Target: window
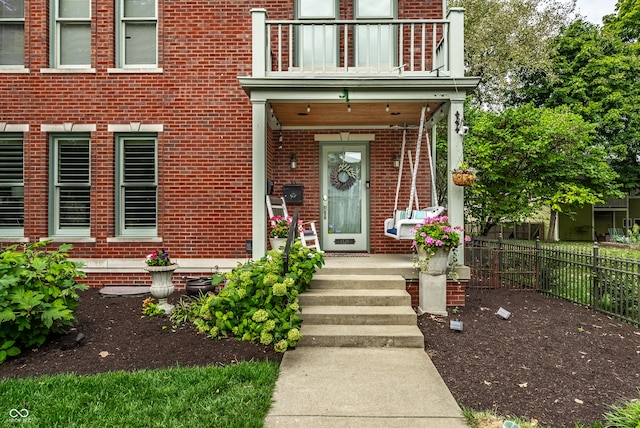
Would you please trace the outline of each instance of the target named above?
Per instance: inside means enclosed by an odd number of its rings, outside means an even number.
[[[356,47],[357,64],[361,67],[378,67],[381,65],[393,65],[395,62],[395,29],[393,29],[391,24],[387,25],[376,24],[374,25],[358,25],[356,35],[357,42]],[[378,0],[374,2],[365,0],[355,0],[355,13],[356,19],[393,19],[396,15],[395,0]]]
[[[54,8],[53,12],[55,21],[53,51],[53,68],[87,68],[91,67],[91,5],[90,0],[54,0]]]
[[[118,7],[119,24],[117,37],[119,50],[118,57],[118,66],[122,68],[133,67],[157,67],[157,6],[155,0],[118,0]]]
[[[0,236],[23,237],[24,227],[24,186],[23,139],[21,134],[0,136]]]
[[[24,66],[24,0],[0,0],[0,67]]]
[[[89,136],[72,135],[52,137],[52,166],[50,222],[53,236],[90,236],[90,140]]]
[[[300,26],[298,33],[299,46],[298,53],[298,58],[299,66],[306,68],[312,68],[329,65],[335,66],[337,59],[337,28],[333,25],[319,25],[312,24]],[[298,19],[332,20],[337,18],[338,14],[338,7],[335,0],[297,0],[297,12]]]
[[[117,196],[117,234],[121,236],[157,236],[157,177],[156,154],[157,136],[134,136],[117,136],[117,160],[118,164],[116,198]]]

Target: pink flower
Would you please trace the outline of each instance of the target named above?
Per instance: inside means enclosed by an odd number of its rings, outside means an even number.
[[[464,240],[466,241],[464,242],[469,242],[471,241],[471,237],[467,235],[468,236],[465,236]]]
[[[441,247],[445,244],[440,240],[437,240],[436,242],[435,240],[435,244],[437,247]]]
[[[428,236],[425,239],[425,244],[430,245],[434,243],[435,241],[432,237]]]

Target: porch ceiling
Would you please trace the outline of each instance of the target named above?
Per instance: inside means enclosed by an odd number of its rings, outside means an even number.
[[[426,103],[412,102],[350,102],[351,111],[349,111],[347,101],[336,103],[301,103],[297,102],[283,103],[272,103],[273,114],[283,128],[300,128],[323,127],[348,128],[385,128],[393,126],[415,126],[419,125],[422,106]],[[428,103],[430,109],[427,118],[439,110],[440,103]]]

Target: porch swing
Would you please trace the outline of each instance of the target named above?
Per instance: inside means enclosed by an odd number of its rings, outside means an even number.
[[[384,235],[398,240],[403,239],[413,239],[414,237],[412,230],[416,225],[421,224],[424,218],[436,217],[444,211],[444,207],[436,206],[420,209],[417,193],[416,186],[418,167],[422,136],[424,129],[426,106],[423,106],[422,110],[414,160],[412,160],[411,151],[408,151],[409,168],[411,172],[412,177],[409,203],[406,210],[398,210],[398,204],[399,194],[401,186],[406,143],[406,126],[403,133],[400,163],[396,190],[395,203],[392,218],[387,218],[384,222]],[[432,188],[437,202],[437,196],[435,184],[435,177],[433,171],[433,164],[428,133],[425,133],[427,141],[427,146],[428,158],[431,170]],[[415,211],[412,207],[415,200]]]

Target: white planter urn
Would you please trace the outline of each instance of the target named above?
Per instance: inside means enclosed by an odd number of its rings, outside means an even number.
[[[151,295],[158,300],[158,308],[163,310],[167,314],[171,314],[174,308],[174,305],[170,304],[167,299],[173,294],[175,288],[172,279],[173,272],[179,267],[176,263],[166,266],[146,266],[144,269],[150,273],[152,282],[150,289]]]
[[[435,254],[427,261],[426,252],[423,247],[418,246],[416,248],[419,261],[420,261],[421,271],[433,275],[440,275],[445,274],[447,270],[450,250],[440,249],[436,250]]]
[[[282,250],[286,244],[287,238],[283,238],[271,237],[269,239],[270,241],[271,249]]]

